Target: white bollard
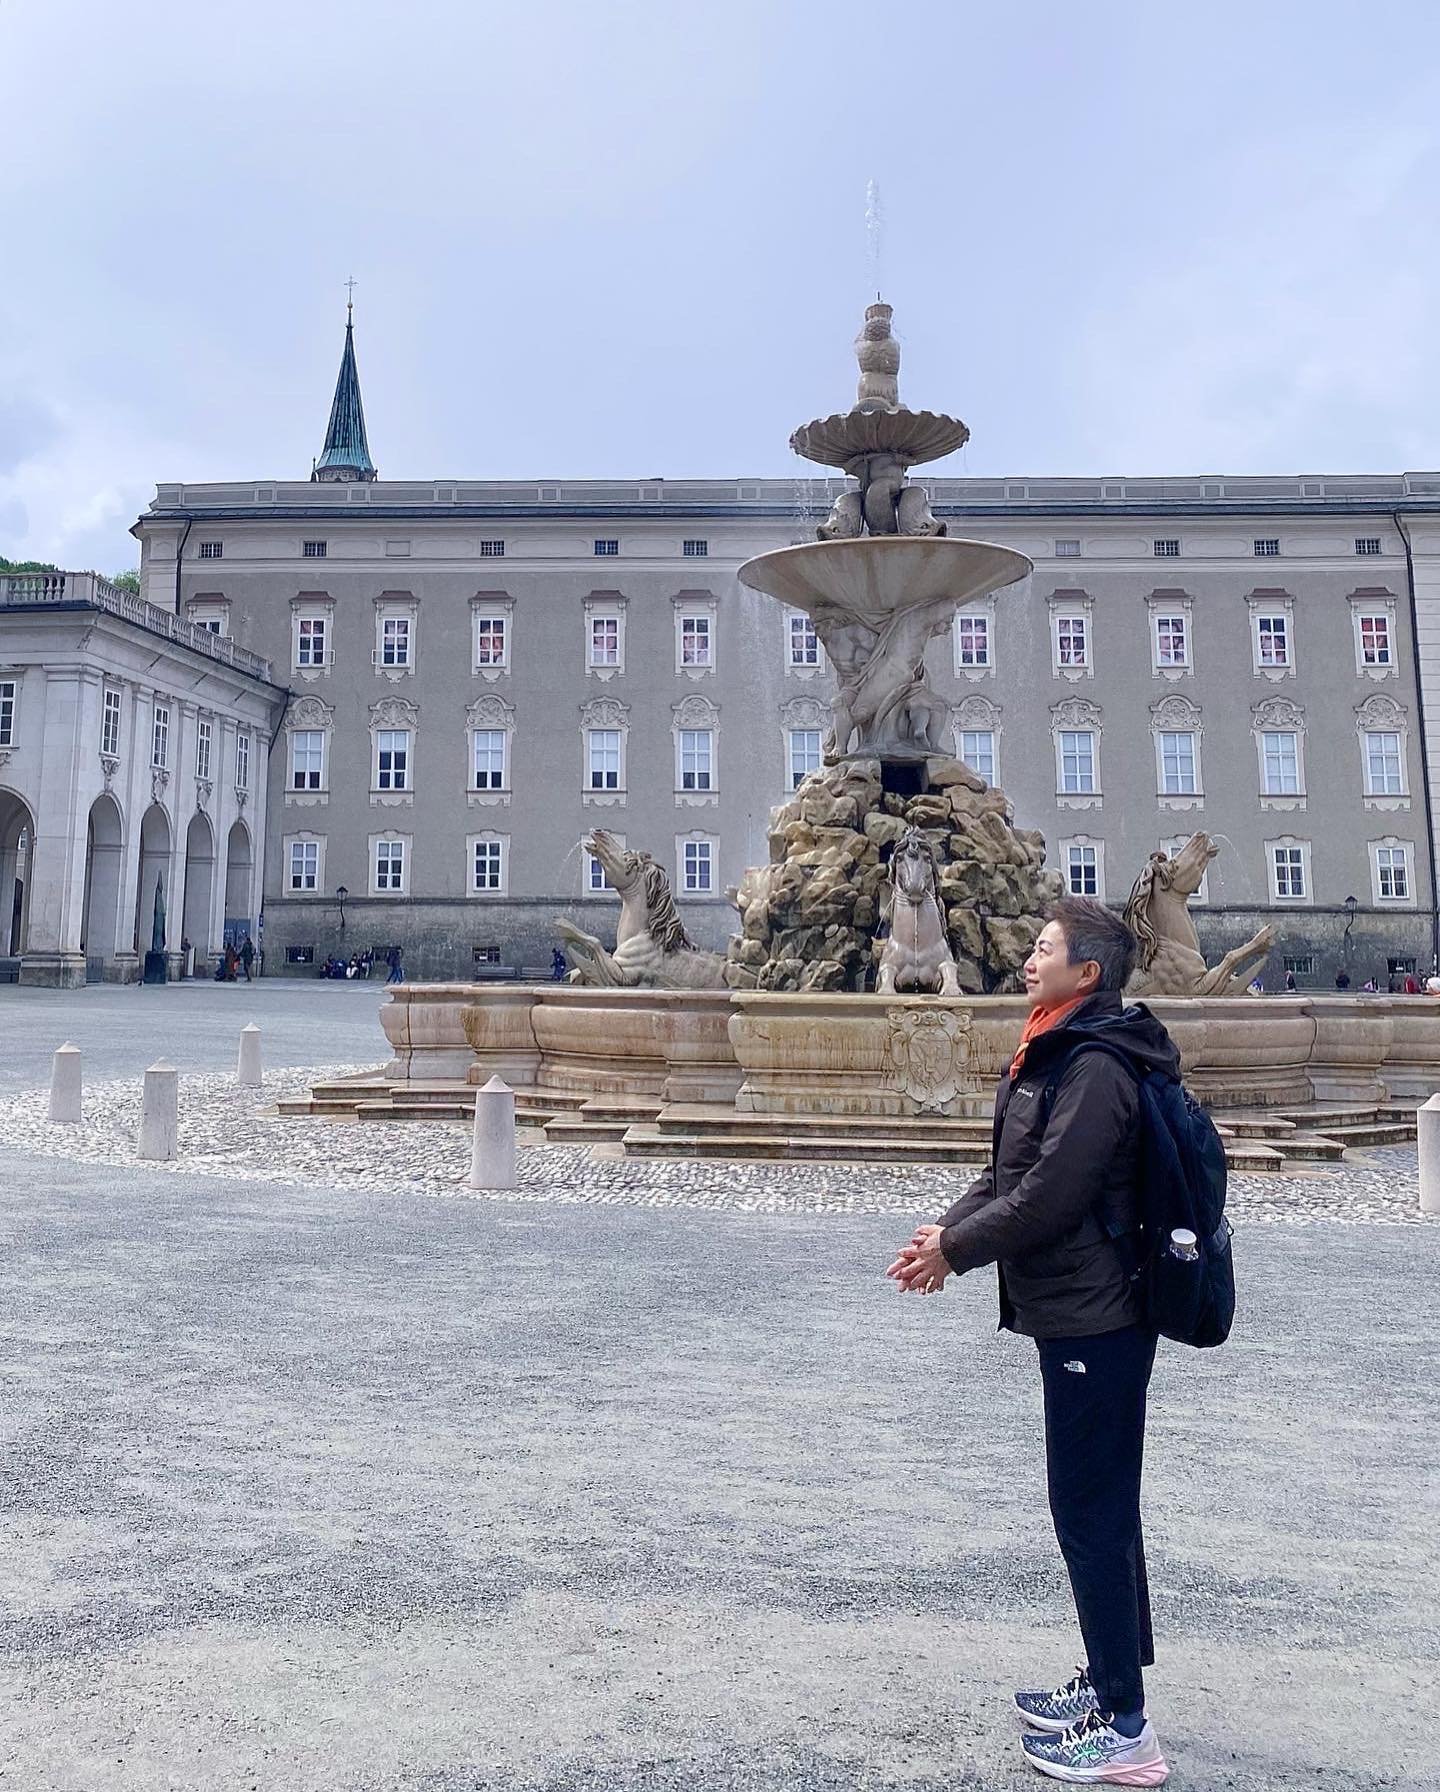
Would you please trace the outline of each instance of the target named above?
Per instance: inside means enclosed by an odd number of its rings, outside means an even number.
[[[1440,1093],[1435,1093],[1417,1110],[1417,1127],[1420,1209],[1422,1213],[1440,1214]]]
[[[479,1189],[509,1189],[516,1186],[515,1099],[513,1091],[497,1075],[477,1091],[471,1163],[467,1186]]]
[[[52,1078],[49,1103],[49,1118],[51,1122],[78,1123],[82,1120],[82,1059],[80,1049],[68,1041],[54,1052],[52,1067]]]
[[[175,1160],[178,1154],[178,1071],[162,1059],[145,1071],[137,1155],[143,1160]]]
[[[249,1023],[240,1032],[236,1082],[239,1087],[260,1087],[262,1083],[261,1056],[261,1033],[257,1025]]]

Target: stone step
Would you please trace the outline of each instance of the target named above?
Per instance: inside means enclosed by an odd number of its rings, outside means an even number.
[[[932,1115],[882,1116],[822,1114],[761,1114],[732,1111],[720,1106],[672,1104],[660,1109],[656,1124],[661,1132],[720,1138],[773,1131],[783,1137],[842,1136],[861,1140],[879,1135],[890,1139],[931,1139],[982,1144],[988,1153],[993,1129],[989,1119]]]
[[[608,1120],[579,1120],[569,1116],[559,1116],[546,1123],[543,1130],[546,1144],[563,1144],[588,1145],[622,1141],[634,1124],[634,1120],[623,1118]]]
[[[1236,1116],[1212,1116],[1222,1139],[1254,1140],[1280,1143],[1291,1138],[1298,1129],[1295,1121],[1287,1118],[1270,1117],[1262,1118]]]
[[[870,1137],[845,1134],[789,1136],[781,1132],[730,1133],[721,1135],[662,1132],[657,1125],[633,1125],[622,1135],[626,1155],[639,1158],[772,1159],[781,1161],[946,1164],[981,1166],[988,1160],[988,1146],[962,1139],[951,1140],[910,1138],[901,1143],[872,1127]]]
[[[1231,1171],[1241,1173],[1273,1173],[1281,1171],[1286,1167],[1287,1160],[1280,1151],[1253,1141],[1238,1141],[1226,1148],[1227,1166]]]
[[[1388,1124],[1377,1121],[1366,1124],[1335,1126],[1327,1126],[1324,1130],[1325,1136],[1347,1148],[1358,1148],[1397,1145],[1414,1142],[1417,1136],[1417,1128],[1413,1122]]]
[[[1285,1162],[1293,1164],[1342,1161],[1345,1154],[1345,1145],[1327,1134],[1311,1134],[1296,1130],[1278,1148],[1278,1154]]]

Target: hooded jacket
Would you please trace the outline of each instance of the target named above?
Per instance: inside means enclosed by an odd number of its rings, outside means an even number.
[[[1083,1052],[1062,1070],[1047,1117],[1043,1095],[1059,1063],[1086,1039],[1101,1039],[1123,1049],[1141,1068],[1179,1076],[1179,1052],[1163,1026],[1141,1003],[1125,1008],[1118,993],[1104,992],[1081,1004],[1066,1022],[1030,1042],[1018,1077],[1002,1076],[996,1099],[995,1145],[990,1166],[941,1219],[941,1249],[952,1270],[960,1274],[994,1261],[999,1269],[1000,1327],[1038,1338],[1095,1336],[1136,1322],[1137,1310],[1113,1232],[1129,1233],[1139,1228],[1138,1149],[1139,1098],[1135,1077],[1105,1052]]]

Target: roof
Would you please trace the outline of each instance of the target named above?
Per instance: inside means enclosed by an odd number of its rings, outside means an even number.
[[[345,343],[324,445],[311,478],[319,482],[354,480],[374,481],[377,475],[368,447],[353,341],[353,318],[348,307]]]

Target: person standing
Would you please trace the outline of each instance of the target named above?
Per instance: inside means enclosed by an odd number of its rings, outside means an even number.
[[[386,980],[387,985],[403,983],[404,975],[402,961],[402,948],[398,945],[392,945],[387,953],[388,974]]]
[[[253,981],[252,970],[255,954],[253,943],[247,933],[243,941],[239,955],[245,981]]]
[[[920,1227],[886,1272],[906,1292],[938,1294],[949,1277],[998,1263],[1001,1327],[1035,1339],[1042,1383],[1049,1507],[1075,1604],[1087,1660],[1054,1690],[1023,1689],[1013,1694],[1026,1761],[1046,1776],[1082,1783],[1160,1785],[1169,1771],[1145,1707],[1143,1671],[1155,1658],[1141,1528],[1140,1497],[1146,1402],[1158,1337],[1142,1320],[1123,1243],[1140,1225],[1140,1101],[1135,1074],[1107,1051],[1076,1049],[1098,1039],[1121,1049],[1138,1070],[1179,1075],[1179,1053],[1163,1026],[1143,1007],[1123,1008],[1121,994],[1133,967],[1136,941],[1120,919],[1095,900],[1069,896],[1055,905],[1023,971],[1033,1006],[1014,1059],[999,1083],[991,1165],[937,1223]]]

